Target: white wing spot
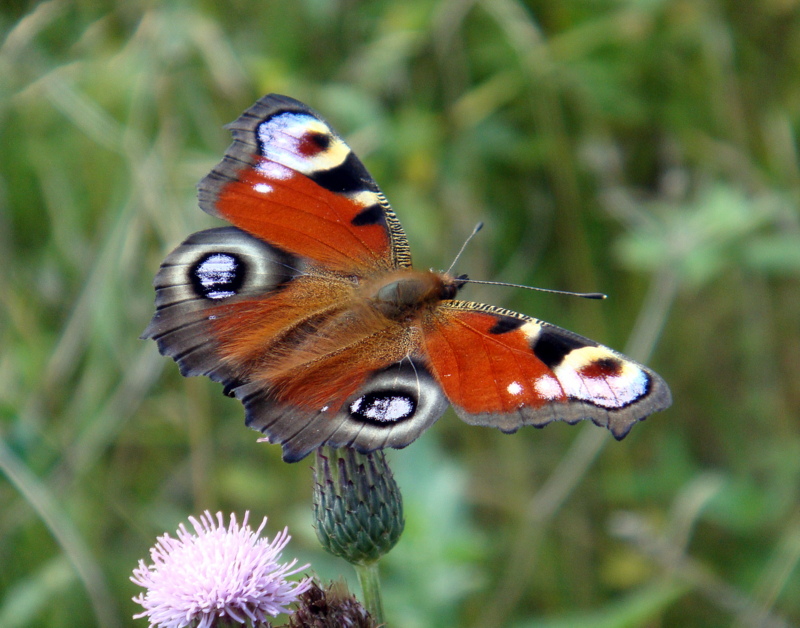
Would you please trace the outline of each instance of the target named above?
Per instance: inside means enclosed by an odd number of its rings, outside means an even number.
[[[271,161],[264,161],[257,163],[256,170],[264,175],[268,178],[275,180],[286,180],[291,177],[292,171],[288,168],[278,163]],[[258,185],[267,185],[265,184],[255,184]]]
[[[507,387],[507,392],[512,395],[519,395],[522,391],[522,387],[519,382],[514,381],[510,383]]]
[[[268,194],[274,191],[271,185],[264,183],[258,183],[253,186],[253,189],[260,194]]]
[[[362,207],[368,207],[373,205],[380,204],[380,195],[374,192],[367,190],[361,190],[353,193],[347,194],[348,198]]]
[[[525,338],[530,342],[535,341],[539,336],[541,332],[542,327],[540,323],[536,321],[528,321],[520,327],[520,331],[524,334]]]
[[[534,388],[536,392],[548,400],[554,400],[562,397],[564,393],[558,380],[549,375],[543,375],[534,380]]]

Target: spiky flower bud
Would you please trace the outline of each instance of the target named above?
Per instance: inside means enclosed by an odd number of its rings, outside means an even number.
[[[317,450],[315,468],[314,508],[316,533],[323,547],[329,552],[344,559],[353,564],[364,565],[373,563],[390,550],[400,538],[404,527],[404,521],[401,494],[381,450],[364,455],[351,448],[334,449],[326,447]]]

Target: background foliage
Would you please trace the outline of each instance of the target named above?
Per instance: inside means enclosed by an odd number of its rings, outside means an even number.
[[[419,266],[444,268],[478,219],[488,224],[457,268],[473,277],[611,294],[604,303],[499,288],[470,287],[469,298],[502,304],[588,335],[648,362],[672,385],[675,406],[636,427],[621,444],[591,425],[525,429],[513,436],[463,425],[450,413],[414,445],[390,456],[406,500],[407,532],[383,565],[389,624],[399,627],[786,626],[800,624],[800,384],[800,247],[798,137],[800,118],[800,6],[797,0],[415,0],[251,2],[9,0],[0,8],[0,552],[0,626],[134,626],[130,572],[157,536],[205,508],[270,515],[270,534],[289,524],[295,537],[290,548],[324,577],[351,576],[350,567],[321,553],[311,527],[309,462],[285,466],[276,447],[258,444],[243,424],[241,407],[208,381],[181,379],[174,364],[137,337],[152,315],[152,278],[165,253],[193,231],[218,224],[196,207],[195,184],[221,157],[230,137],[222,127],[267,91],[289,94],[324,112],[362,157],[404,221]]]

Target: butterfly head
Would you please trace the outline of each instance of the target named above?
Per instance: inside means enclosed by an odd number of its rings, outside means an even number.
[[[452,296],[448,296],[449,299],[455,298],[457,292],[461,290],[465,285],[471,281],[467,274],[462,274],[452,279]]]

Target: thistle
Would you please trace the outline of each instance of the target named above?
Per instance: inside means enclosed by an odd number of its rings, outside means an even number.
[[[290,538],[286,528],[271,540],[259,537],[266,524],[266,516],[255,532],[248,526],[248,512],[239,526],[233,513],[226,528],[222,513],[217,513],[216,519],[207,511],[198,519],[189,517],[195,533],[189,532],[183,524],[179,526],[176,539],[165,533],[149,551],[153,564],[148,565],[140,560],[131,580],[147,590],[133,599],[145,609],[133,618],[147,617],[151,627],[172,628],[248,625],[253,626],[269,626],[268,618],[291,612],[288,606],[313,585],[309,578],[296,582],[285,579],[305,569],[309,566],[295,567],[297,560],[286,563],[280,562],[280,555]]]
[[[323,547],[333,555],[343,558],[355,566],[363,592],[365,605],[376,621],[383,622],[383,613],[378,576],[377,561],[395,546],[401,535],[404,527],[402,496],[381,450],[366,455],[349,448],[335,449],[326,447],[317,450],[315,467],[314,508],[316,533]]]

